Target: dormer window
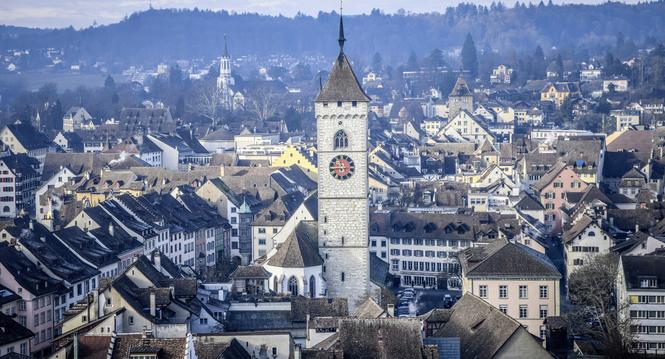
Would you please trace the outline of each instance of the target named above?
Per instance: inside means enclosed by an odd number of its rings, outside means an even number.
[[[640,288],[657,288],[657,278],[641,278],[640,281]]]

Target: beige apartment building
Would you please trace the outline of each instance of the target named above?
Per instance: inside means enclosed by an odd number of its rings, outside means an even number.
[[[486,246],[469,248],[460,254],[462,273],[463,291],[471,293],[481,298],[522,324],[534,335],[544,339],[545,335],[544,320],[549,316],[558,316],[560,312],[560,283],[561,275],[549,258],[543,254],[523,245],[509,242],[505,240],[498,240]]]

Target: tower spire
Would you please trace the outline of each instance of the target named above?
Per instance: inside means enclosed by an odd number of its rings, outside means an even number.
[[[346,40],[344,35],[343,18],[342,12],[343,10],[343,0],[340,0],[340,16],[339,33],[339,37],[338,41],[340,48],[340,54],[344,52],[343,51],[344,44]]]
[[[224,34],[224,51],[223,56],[225,57],[229,57],[228,46],[227,34]]]

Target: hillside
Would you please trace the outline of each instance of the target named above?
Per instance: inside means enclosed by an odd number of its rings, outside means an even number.
[[[471,32],[480,50],[487,47],[504,52],[508,49],[532,51],[538,44],[547,49],[552,47],[595,50],[614,42],[619,31],[636,44],[648,40],[652,42],[665,40],[665,1],[635,4],[609,3],[598,5],[522,5],[506,9],[503,5],[488,7],[463,4],[440,13],[418,14],[382,14],[377,10],[368,15],[348,16],[346,20],[349,53],[367,61],[378,50],[386,61],[391,63],[404,62],[412,49],[420,55],[428,53],[434,48],[451,49],[460,47],[465,35]],[[220,55],[225,32],[229,35],[231,51],[236,55],[249,54],[262,55],[280,53],[298,56],[309,54],[331,55],[335,50],[334,43],[338,18],[335,13],[320,13],[317,17],[299,16],[293,18],[194,10],[150,10],[134,14],[116,24],[80,30],[72,29],[39,30],[4,26],[0,28],[0,50],[20,48],[66,48],[69,58],[80,58],[88,62],[103,61],[110,63],[151,63],[186,58],[210,58]]]

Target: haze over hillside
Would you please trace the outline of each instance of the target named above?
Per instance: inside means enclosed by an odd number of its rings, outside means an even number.
[[[428,53],[434,48],[449,50],[459,48],[468,32],[472,34],[479,48],[505,52],[513,49],[517,52],[532,51],[538,44],[545,49],[553,47],[569,48],[573,51],[583,48],[593,52],[615,41],[617,33],[623,33],[627,39],[636,43],[663,41],[665,37],[665,1],[632,5],[617,3],[607,3],[599,5],[525,5],[518,2],[516,7],[507,8],[501,4],[487,7],[463,4],[440,13],[418,14],[385,14],[377,10],[368,15],[347,16],[348,53],[367,62],[375,52],[380,52],[387,63],[403,63],[411,50],[420,55]],[[291,18],[287,17],[192,10],[150,10],[133,14],[117,24],[77,30],[71,28],[52,30],[43,30],[4,26],[0,26],[0,50],[20,48],[64,48],[68,56],[90,63],[101,61],[109,63],[152,63],[187,58],[213,58],[220,55],[224,33],[229,35],[231,51],[236,55],[250,54],[261,55],[280,53],[290,54],[297,57],[309,54],[332,55],[336,48],[332,44],[338,20],[337,13],[320,13],[315,17],[301,15]]]

